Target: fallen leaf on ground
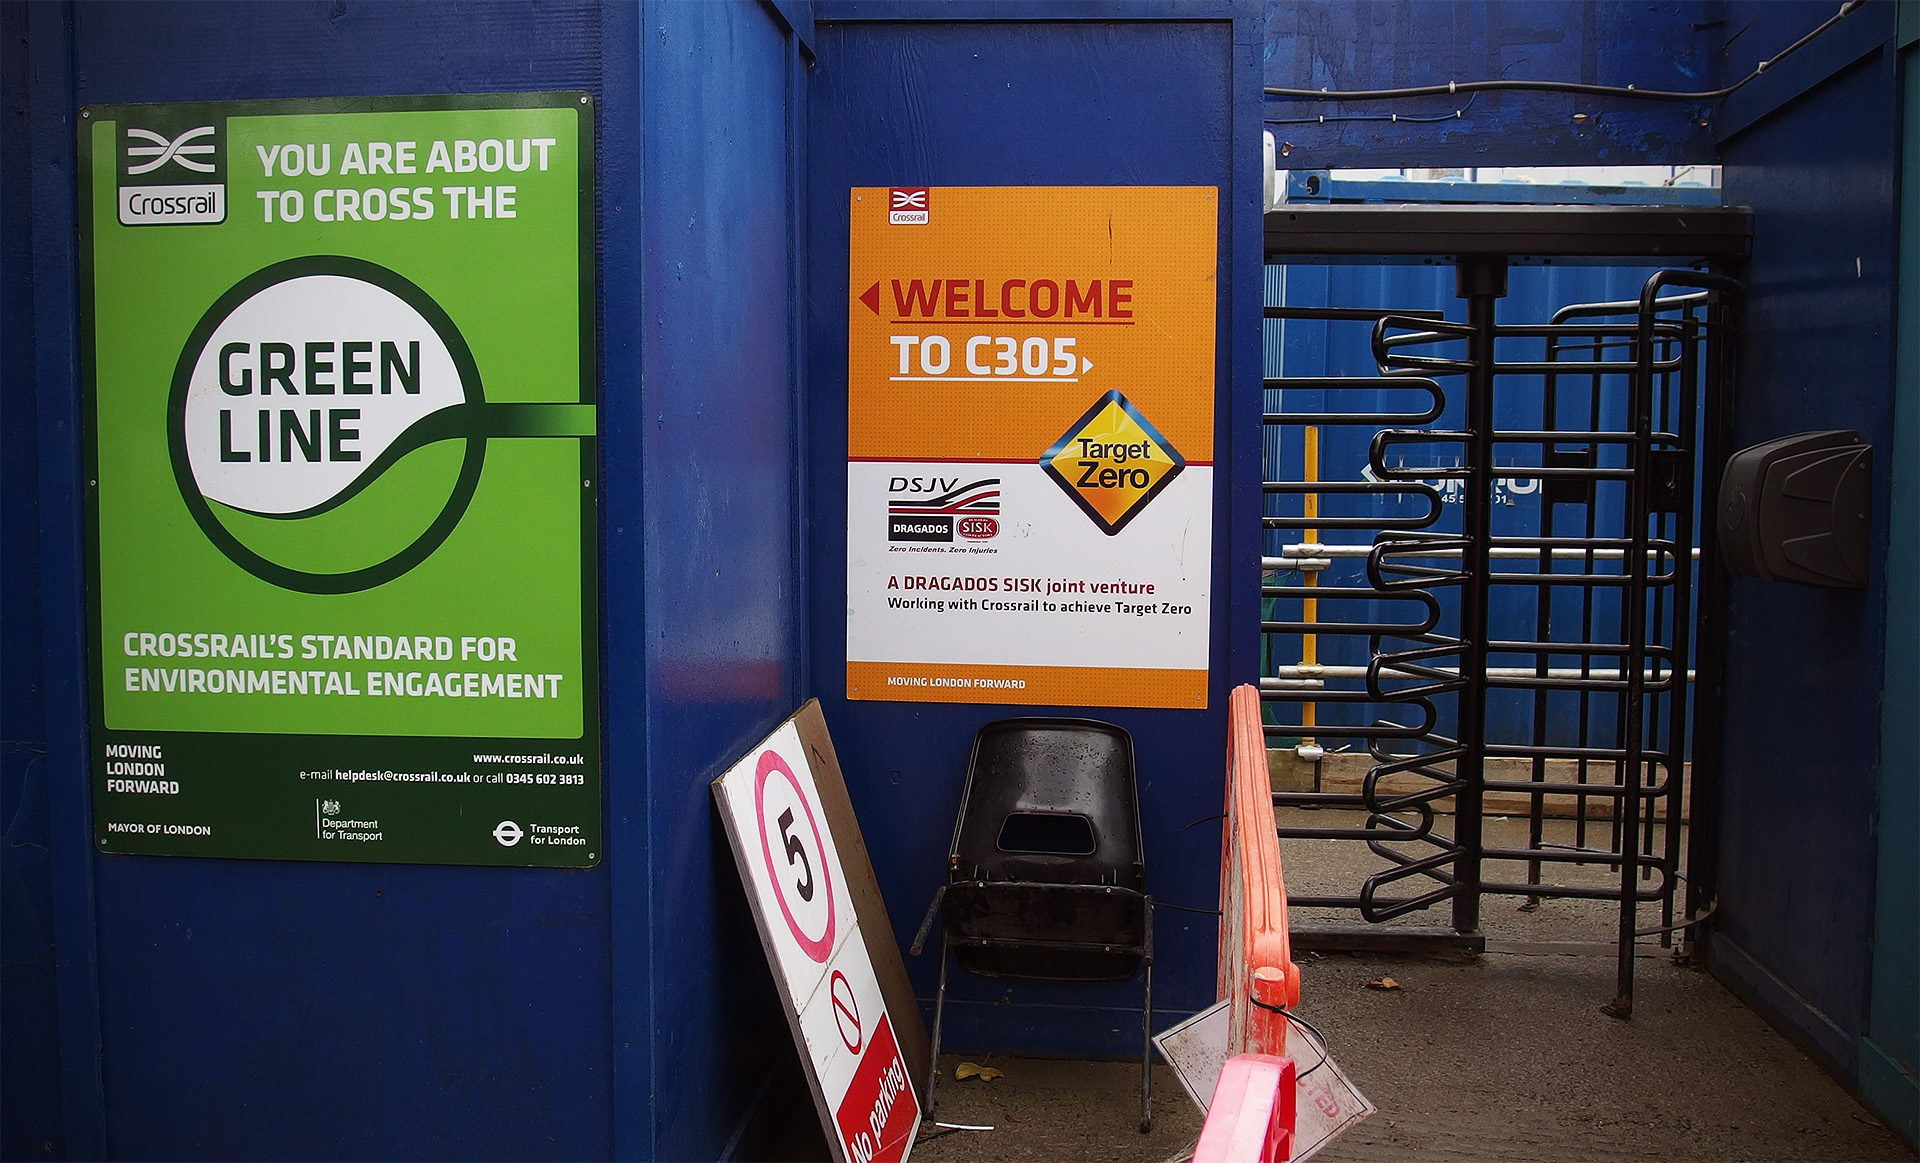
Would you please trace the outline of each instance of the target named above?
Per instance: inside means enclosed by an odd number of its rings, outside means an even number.
[[[1401,990],[1401,986],[1396,980],[1390,977],[1381,977],[1364,982],[1366,988],[1387,991]]]
[[[984,1067],[971,1062],[961,1062],[955,1066],[954,1076],[956,1081],[974,1077],[980,1078],[983,1082],[1003,1077],[1005,1073],[993,1067]]]

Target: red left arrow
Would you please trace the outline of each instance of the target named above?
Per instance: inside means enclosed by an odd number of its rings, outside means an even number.
[[[879,312],[880,285],[877,281],[857,298],[878,316]]]

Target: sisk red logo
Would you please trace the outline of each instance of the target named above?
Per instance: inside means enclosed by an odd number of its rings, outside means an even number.
[[[963,516],[956,523],[956,531],[964,538],[971,540],[987,540],[996,536],[999,528],[997,520],[993,517],[981,516]]]
[[[927,224],[929,220],[930,187],[897,187],[890,188],[889,207],[889,224]]]

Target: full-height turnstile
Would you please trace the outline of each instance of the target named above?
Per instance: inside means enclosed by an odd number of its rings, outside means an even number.
[[[1481,903],[1490,894],[1617,901],[1618,990],[1608,1012],[1630,1016],[1635,939],[1684,933],[1710,908],[1720,588],[1708,514],[1721,462],[1747,225],[1742,211],[1637,207],[1287,206],[1267,214],[1267,263],[1377,261],[1451,263],[1464,318],[1374,305],[1268,306],[1268,318],[1329,320],[1368,330],[1373,375],[1268,378],[1266,423],[1308,450],[1285,471],[1269,467],[1265,523],[1272,539],[1263,586],[1268,738],[1365,747],[1370,762],[1357,788],[1275,792],[1276,807],[1360,809],[1358,825],[1286,814],[1281,836],[1364,843],[1379,860],[1351,891],[1295,896],[1295,907],[1353,909],[1363,924],[1296,928],[1302,946],[1481,948]],[[1657,265],[1630,300],[1563,304],[1543,318],[1508,319],[1500,309],[1511,266],[1573,261]],[[1345,479],[1315,463],[1319,435],[1338,428],[1366,433],[1364,465]],[[1491,795],[1527,816],[1525,840],[1490,844],[1483,827]],[[1525,734],[1487,729],[1496,702],[1511,721],[1516,698],[1530,714]],[[1542,871],[1575,864],[1612,873],[1555,886]],[[1444,905],[1448,924],[1430,929],[1384,923]],[[1574,818],[1571,841],[1548,838],[1548,810]],[[1524,514],[1496,511],[1521,487],[1537,501]],[[1658,904],[1658,924],[1643,922],[1644,903]]]

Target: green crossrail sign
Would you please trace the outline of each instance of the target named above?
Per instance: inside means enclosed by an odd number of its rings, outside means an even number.
[[[579,867],[601,855],[591,99],[582,93],[514,94],[88,107],[81,114],[82,332],[94,830],[101,851],[127,854]]]

